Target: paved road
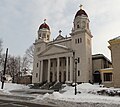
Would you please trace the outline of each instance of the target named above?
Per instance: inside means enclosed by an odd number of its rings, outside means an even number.
[[[3,100],[2,100],[0,98],[0,107],[54,107],[52,106],[43,105],[30,103],[15,101]]]

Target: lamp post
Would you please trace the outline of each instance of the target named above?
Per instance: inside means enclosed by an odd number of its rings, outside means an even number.
[[[1,89],[3,89],[4,85],[5,78],[6,66],[8,53],[8,47],[6,50],[6,55],[5,60],[3,73],[2,78],[2,84]]]
[[[75,96],[77,93],[77,89],[76,85],[77,79],[77,74],[76,76],[77,72],[77,64],[78,60],[77,59],[73,60],[75,61],[75,77],[74,75],[75,79]]]

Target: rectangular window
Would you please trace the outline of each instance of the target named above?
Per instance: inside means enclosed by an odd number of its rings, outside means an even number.
[[[78,69],[78,76],[80,76],[80,71]]]
[[[78,44],[79,42],[79,37],[78,39]]]
[[[80,58],[78,56],[78,63],[80,63]]]
[[[38,68],[38,64],[37,62],[37,66]]]
[[[107,81],[105,82],[109,81],[108,82],[111,81],[112,81],[112,73],[104,73],[104,81]]]
[[[82,38],[80,38],[80,43],[82,43]]]
[[[36,73],[36,79],[38,77],[38,73]]]

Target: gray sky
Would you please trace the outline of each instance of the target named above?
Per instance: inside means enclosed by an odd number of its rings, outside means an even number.
[[[40,25],[44,21],[42,20],[47,19],[47,22],[50,27],[51,31],[51,39],[56,38],[54,37],[58,36],[58,31],[62,29],[62,34],[63,36],[68,35],[71,31],[74,17],[76,13],[79,9],[80,4],[82,4],[84,9],[87,13],[89,17],[90,21],[90,26],[91,32],[93,36],[93,46],[92,50],[93,54],[100,53],[102,53],[109,58],[110,58],[110,52],[108,48],[108,40],[109,40],[116,37],[120,35],[120,0],[69,0],[0,0],[0,37],[3,41],[3,45],[4,49],[9,48],[9,53],[13,55],[23,55],[25,51],[34,41],[37,37],[37,31]]]

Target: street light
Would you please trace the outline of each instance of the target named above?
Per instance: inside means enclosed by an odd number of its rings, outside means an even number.
[[[75,77],[74,75],[75,79],[75,96],[77,93],[77,89],[76,85],[77,75],[76,76],[77,72],[77,67],[78,59],[73,60],[75,61]]]

